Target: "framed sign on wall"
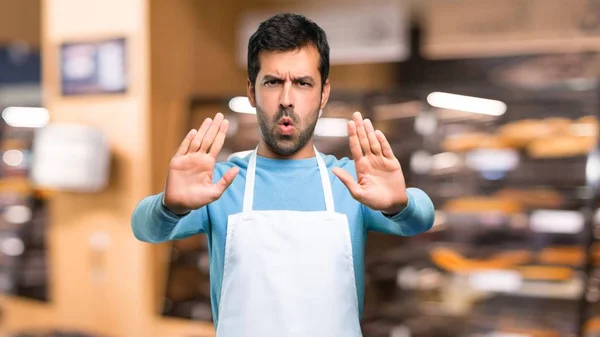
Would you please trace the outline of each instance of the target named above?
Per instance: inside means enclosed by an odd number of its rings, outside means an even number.
[[[125,93],[128,87],[127,58],[126,42],[124,38],[111,39],[88,42],[73,42],[65,43],[60,46],[60,65],[61,91],[63,96],[69,96],[103,94],[112,94]]]

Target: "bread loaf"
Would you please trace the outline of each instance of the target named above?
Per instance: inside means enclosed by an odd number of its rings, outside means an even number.
[[[471,196],[467,197],[463,197],[454,199],[447,202],[443,207],[444,210],[449,212],[464,213],[477,213],[496,212],[508,214],[522,213],[524,206],[518,201],[510,198],[495,196]]]
[[[585,155],[589,153],[594,147],[596,143],[596,137],[590,136],[561,135],[563,136],[555,136],[539,138],[531,142],[527,147],[527,151],[530,156],[534,158],[558,158]]]

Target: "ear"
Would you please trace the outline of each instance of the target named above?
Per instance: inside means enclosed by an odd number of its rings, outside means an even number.
[[[255,108],[256,108],[255,92],[255,89],[253,85],[250,80],[249,78],[247,81],[247,96],[252,107]]]
[[[320,108],[323,109],[324,109],[328,101],[330,93],[330,83],[329,79],[327,79],[324,84],[323,87],[321,101]]]

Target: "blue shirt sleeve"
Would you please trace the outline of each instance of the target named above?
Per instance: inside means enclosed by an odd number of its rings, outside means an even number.
[[[427,194],[423,191],[417,188],[407,188],[408,202],[407,206],[400,212],[391,217],[386,217],[382,212],[373,210],[363,205],[363,217],[368,230],[390,234],[404,236],[413,236],[424,232],[430,229],[433,225],[435,217],[435,211],[433,203]]]
[[[163,192],[158,194],[149,196],[141,200],[134,210],[131,220],[132,231],[137,239],[144,242],[155,243],[161,243],[171,240],[180,239],[201,233],[206,233],[209,227],[209,218],[206,206],[182,216],[170,212],[162,203]]]

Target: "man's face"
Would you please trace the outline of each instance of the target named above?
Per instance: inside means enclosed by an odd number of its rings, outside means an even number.
[[[248,82],[248,96],[252,105],[256,109],[259,126],[263,139],[270,148],[276,153],[284,156],[291,155],[303,148],[312,137],[320,109],[324,108],[329,95],[329,81],[322,88],[319,67],[319,54],[316,48],[308,47],[296,51],[284,52],[263,52],[259,54],[260,70],[254,84]]]

